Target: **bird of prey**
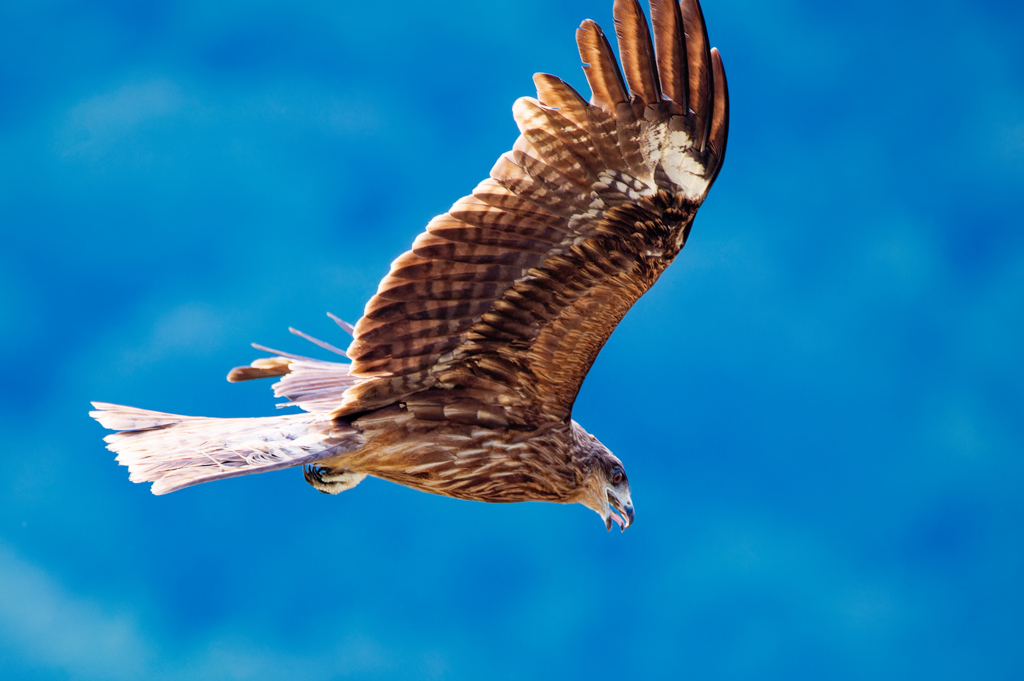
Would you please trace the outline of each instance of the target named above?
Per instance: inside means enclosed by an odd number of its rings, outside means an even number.
[[[183,416],[97,402],[91,415],[114,433],[105,439],[134,482],[152,482],[152,493],[163,494],[208,481],[302,465],[306,481],[319,491],[333,495],[352,488],[369,475],[434,494],[488,502],[544,501],[582,504],[598,513],[609,531],[615,522],[624,530],[636,516],[622,461],[572,419],[572,406],[590,366],[620,320],[684,247],[695,216],[724,162],[729,118],[727,86],[721,58],[710,46],[698,0],[651,0],[652,33],[637,0],[614,0],[614,18],[622,70],[601,27],[586,19],[575,34],[592,97],[589,102],[557,76],[535,74],[537,97],[517,99],[512,112],[522,134],[474,190],[428,224],[407,252],[396,259],[354,328],[331,315],[354,339],[345,352],[297,332],[351,362],[328,362],[254,346],[271,355],[230,371],[229,382],[280,376],[273,392],[305,412],[262,418],[214,418]]]

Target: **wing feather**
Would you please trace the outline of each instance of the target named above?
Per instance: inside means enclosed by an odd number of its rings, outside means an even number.
[[[577,31],[577,42],[581,58],[584,63],[585,74],[592,91],[591,103],[610,114],[615,115],[618,106],[628,101],[627,89],[610,45],[601,28],[592,20],[585,20]]]
[[[558,111],[560,115],[566,118],[576,127],[580,129],[587,129],[587,114],[588,104],[577,91],[561,79],[549,74],[537,73],[533,78],[538,93],[537,98],[542,106]]]
[[[282,353],[258,346],[257,348],[274,353],[274,357],[256,359],[249,366],[233,368],[228,375],[228,381],[237,382],[270,377],[283,377],[273,385],[275,397],[288,397],[289,402],[279,403],[278,407],[298,406],[308,412],[316,413],[331,412],[343,398],[345,391],[358,382],[358,378],[350,374],[351,363],[331,362]]]
[[[480,183],[474,191],[473,196],[488,205],[510,212],[537,218],[547,218],[555,220],[559,224],[565,224],[564,216],[546,209],[540,205],[524,197],[519,196],[493,177],[495,171],[492,169],[492,177]],[[514,166],[504,154],[495,166],[502,165],[499,171],[506,170],[514,175],[509,180],[521,179],[522,173],[515,172]],[[563,218],[560,222],[557,218]]]
[[[537,97],[517,100],[513,113],[521,134],[511,151],[501,155],[487,179],[443,215],[431,220],[410,251],[397,258],[355,327],[353,344],[347,350],[357,382],[347,390],[333,416],[350,415],[402,402],[420,418],[536,427],[568,418],[579,387],[596,356],[623,315],[656,280],[685,243],[694,216],[722,164],[728,129],[728,104],[724,71],[717,51],[710,51],[697,0],[675,3],[656,0],[652,9],[654,42],[636,0],[616,0],[616,28],[625,67],[625,81],[602,29],[588,19],[576,34],[592,96],[589,103],[562,80],[546,74],[536,74]]]
[[[637,99],[638,108],[642,110],[645,106],[655,104],[661,100],[657,64],[647,22],[638,0],[614,0],[613,13],[620,54],[623,64],[625,76],[631,95]]]
[[[709,147],[712,158],[709,166],[715,168],[711,178],[712,183],[720,169],[725,156],[729,122],[729,107],[728,88],[723,64],[718,49],[712,48],[710,52],[713,69],[715,97],[709,132]]]
[[[510,193],[551,213],[568,219],[577,214],[578,207],[584,204],[587,190],[521,152],[514,152],[502,156],[491,170],[491,177]]]
[[[696,117],[695,131],[700,143],[699,151],[703,153],[707,142],[714,99],[714,83],[711,71],[711,61],[708,38],[701,8],[698,0],[681,0],[680,7],[686,39],[689,86],[688,100],[690,109]]]
[[[681,115],[687,113],[689,83],[687,70],[686,47],[683,31],[683,23],[679,3],[675,0],[651,0],[651,10],[655,47],[661,90],[670,103],[670,110],[673,115]]]

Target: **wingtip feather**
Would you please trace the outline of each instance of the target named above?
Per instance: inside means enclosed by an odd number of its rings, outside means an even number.
[[[696,120],[695,131],[700,141],[700,150],[702,154],[706,149],[710,126],[714,99],[714,85],[711,70],[711,59],[705,22],[699,0],[680,0],[680,8],[685,36],[689,85],[689,107]]]
[[[710,151],[714,156],[715,167],[711,179],[711,183],[716,178],[725,158],[728,135],[729,121],[729,102],[728,87],[723,63],[718,48],[712,48],[710,52],[712,64],[715,97],[712,111],[708,143]]]
[[[628,99],[628,92],[616,59],[607,38],[598,24],[588,18],[582,22],[576,33],[578,47],[587,79],[592,91],[592,103],[610,114],[614,115],[619,104],[625,103]]]
[[[660,86],[665,98],[670,102],[670,112],[674,115],[684,115],[688,109],[688,79],[685,43],[682,19],[679,3],[675,0],[651,0],[651,17]]]
[[[613,7],[614,22],[619,45],[619,52],[630,94],[638,99],[638,105],[642,106],[654,104],[661,100],[657,64],[646,18],[637,0],[615,0]]]

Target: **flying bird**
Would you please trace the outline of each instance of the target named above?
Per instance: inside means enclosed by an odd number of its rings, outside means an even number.
[[[260,418],[215,418],[184,416],[96,402],[91,415],[114,433],[104,439],[135,482],[152,482],[152,493],[162,494],[214,480],[302,465],[306,482],[323,493],[336,494],[352,488],[369,475],[433,494],[489,502],[544,501],[581,504],[597,512],[609,531],[615,522],[624,530],[636,517],[623,462],[571,418],[576,395],[596,356],[626,312],[649,289],[684,246],[695,216],[724,163],[729,117],[726,77],[718,51],[710,48],[698,0],[651,0],[652,33],[637,0],[614,0],[614,18],[622,70],[601,27],[586,19],[575,34],[591,94],[589,102],[558,77],[536,73],[537,98],[521,97],[512,107],[521,135],[473,191],[430,222],[405,253],[396,259],[354,328],[331,315],[354,339],[346,351],[294,331],[351,362],[324,361],[254,346],[270,355],[230,371],[229,382],[279,376],[273,392],[304,412]]]

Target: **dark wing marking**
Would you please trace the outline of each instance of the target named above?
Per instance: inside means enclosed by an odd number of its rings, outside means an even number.
[[[700,141],[700,151],[704,152],[708,137],[714,99],[714,83],[711,71],[711,63],[708,38],[701,8],[698,0],[681,0],[680,7],[683,22],[688,60],[689,91],[688,100],[690,109],[696,117],[697,123],[695,131]]]
[[[618,0],[615,11],[626,68],[625,82],[602,30],[592,21],[584,21],[576,36],[593,97],[589,104],[564,82],[548,74],[535,76],[539,99],[521,98],[512,111],[522,134],[511,151],[500,158],[485,181],[443,215],[432,220],[408,252],[397,258],[355,328],[355,340],[347,351],[357,383],[347,390],[334,416],[350,415],[405,401],[438,420],[454,417],[492,425],[519,424],[532,427],[568,418],[576,394],[594,358],[626,311],[653,283],[682,247],[692,221],[722,163],[727,133],[728,104],[720,58],[709,49],[697,0],[684,0],[680,11],[657,2],[653,18],[657,53],[635,0]]]
[[[661,88],[658,75],[655,53],[646,19],[640,6],[638,0],[615,0],[613,11],[616,32],[627,83],[637,106],[641,109],[647,105],[654,104],[661,100]]]
[[[673,0],[651,0],[652,21],[654,25],[654,39],[660,83],[664,97],[671,102],[671,112],[675,115],[685,114],[688,110],[688,94],[689,82],[686,57],[686,46],[683,30],[683,23],[679,4]]]

